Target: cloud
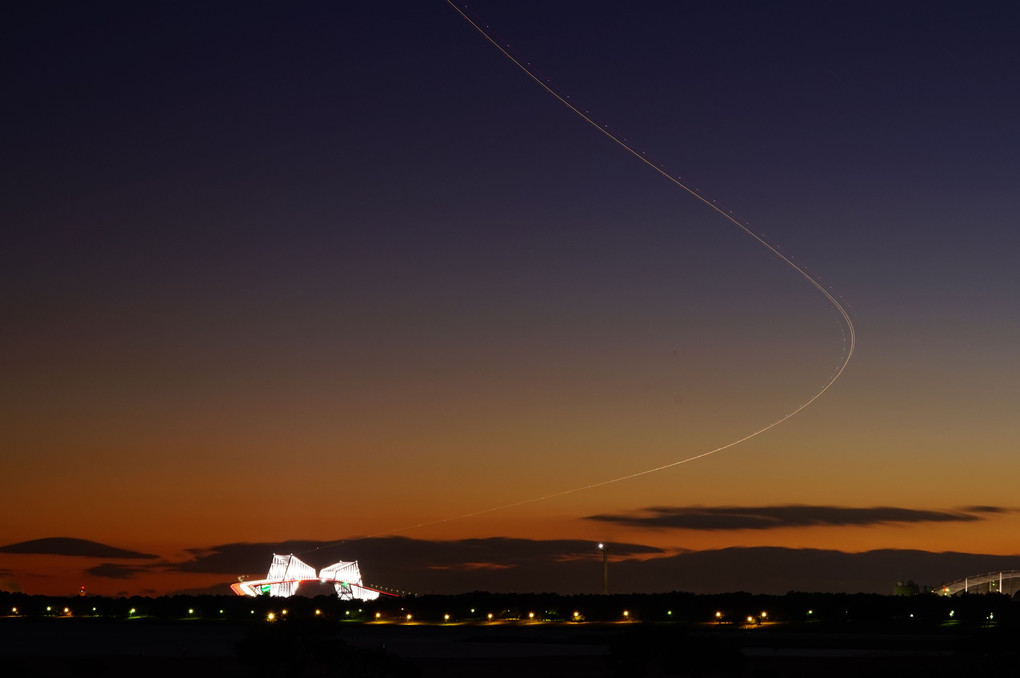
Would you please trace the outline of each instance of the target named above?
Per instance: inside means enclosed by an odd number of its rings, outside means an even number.
[[[277,543],[236,543],[187,550],[194,556],[191,560],[168,564],[169,570],[182,572],[236,574],[266,572],[274,554],[293,554],[314,567],[320,568],[340,560],[385,561],[401,560],[419,563],[423,567],[463,567],[465,563],[487,564],[491,568],[519,566],[530,563],[544,563],[580,557],[595,558],[597,554],[592,542],[581,540],[534,540],[499,537],[448,541],[418,540],[400,537],[389,537],[333,542],[293,541]],[[614,556],[663,555],[663,549],[637,544],[614,544]]]
[[[224,582],[206,587],[181,589],[172,592],[171,595],[179,595],[202,596],[208,595],[223,596],[235,595],[230,588],[230,582]]]
[[[725,593],[737,591],[779,595],[790,591],[848,593],[891,593],[897,581],[911,580],[932,587],[974,574],[1015,569],[1020,561],[1018,556],[888,549],[858,553],[813,549],[794,549],[774,547],[749,547],[687,552],[668,557],[641,561],[632,560],[610,564],[611,590],[622,592],[658,592],[674,590],[698,593]]]
[[[593,542],[585,540],[535,540],[498,537],[449,541],[435,541],[389,537],[336,542],[299,541],[255,544],[239,543],[189,550],[193,559],[164,565],[171,571],[197,573],[219,573],[232,580],[238,575],[265,576],[274,553],[293,554],[317,569],[336,562],[358,560],[365,584],[421,593],[457,593],[475,590],[510,591],[572,591],[577,589],[576,572],[590,567],[601,558]],[[664,556],[666,550],[639,544],[613,543],[613,558]]]
[[[101,558],[138,559],[156,559],[156,555],[122,549],[96,542],[80,539],[65,537],[53,537],[33,540],[0,546],[0,552],[23,554],[39,554]]]
[[[127,566],[118,564],[106,563],[90,568],[86,569],[85,573],[93,576],[114,579],[129,579],[140,573],[144,572],[151,571],[151,567],[143,566]]]
[[[761,547],[672,552],[641,545],[614,543],[609,566],[610,592],[645,593],[680,591],[699,593],[724,593],[744,590],[755,593],[783,594],[789,591],[891,593],[897,581],[912,580],[932,587],[974,573],[1013,569],[1020,565],[1020,557],[888,549],[855,554],[832,550]],[[601,592],[602,570],[601,558],[591,542],[578,540],[532,540],[499,538],[450,541],[429,541],[393,537],[349,542],[341,545],[321,543],[318,551],[298,555],[317,569],[339,560],[358,560],[365,584],[389,590],[399,590],[422,594],[456,594],[474,591],[533,593],[553,591],[565,594],[589,594]],[[196,551],[196,559],[170,566],[198,573],[232,562],[238,565],[229,575],[253,571],[260,576],[267,572],[274,544],[229,544]],[[235,577],[225,575],[223,584],[209,590],[222,591]],[[257,554],[255,561],[243,560]]]
[[[1001,507],[980,505],[976,506],[972,506],[961,508],[962,511],[970,513],[984,513],[999,514],[1013,512],[1017,509]]]
[[[21,592],[21,587],[13,571],[0,568],[0,591],[13,592]]]
[[[434,565],[428,566],[432,569],[443,570],[459,570],[463,571],[480,570],[499,570],[514,567],[514,565],[495,563],[475,563],[464,563],[448,565]]]
[[[802,505],[779,505],[754,507],[701,507],[652,507],[629,513],[592,515],[586,519],[621,524],[635,527],[713,531],[718,530],[762,530],[795,527],[834,526],[865,526],[894,523],[946,522],[971,522],[985,519],[984,515],[1004,512],[1009,509],[988,506],[970,507],[952,511],[940,510],[920,510],[885,506],[869,507],[810,506]]]

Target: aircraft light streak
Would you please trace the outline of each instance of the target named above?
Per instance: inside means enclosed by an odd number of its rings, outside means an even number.
[[[856,343],[855,329],[848,311],[818,279],[772,244],[761,234],[757,233],[717,204],[686,184],[681,178],[671,175],[660,165],[655,164],[605,125],[599,123],[536,75],[534,71],[490,35],[483,27],[452,0],[447,0],[448,4],[504,56],[555,99],[639,161],[689,194],[752,238],[791,268],[820,293],[833,307],[842,321],[840,327],[843,343],[843,352],[839,364],[824,385],[801,404],[777,419],[743,436],[709,450],[631,473],[547,494],[444,518],[412,524],[339,542],[346,543],[472,518],[610,485],[653,474],[714,455],[748,441],[778,426],[807,408],[828,391],[843,374],[853,355]],[[311,551],[330,547],[319,546]]]

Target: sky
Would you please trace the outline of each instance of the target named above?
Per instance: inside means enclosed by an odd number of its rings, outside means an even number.
[[[0,588],[39,593],[159,594],[226,587],[237,575],[266,572],[272,552],[299,553],[316,566],[357,559],[369,584],[425,592],[491,589],[596,593],[602,584],[598,541],[610,543],[617,590],[887,590],[908,577],[932,584],[1019,564],[1017,508],[1020,303],[1016,185],[1020,170],[1019,10],[1005,3],[631,3],[474,0],[459,6],[555,91],[651,161],[766,239],[830,291],[852,316],[858,343],[846,371],[820,399],[777,427],[717,454],[621,482],[607,482],[714,450],[776,422],[822,389],[847,355],[846,332],[833,305],[797,273],[741,230],[629,154],[540,87],[445,1],[380,3],[24,3],[0,9],[6,97],[0,116],[3,246],[0,250],[0,463]]]

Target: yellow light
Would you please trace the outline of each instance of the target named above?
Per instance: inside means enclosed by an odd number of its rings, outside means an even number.
[[[445,621],[449,621],[450,617],[450,615],[448,614],[444,614],[444,619]]]
[[[748,616],[747,619],[748,623],[753,623],[754,619],[754,617],[752,616]]]
[[[412,619],[412,615],[411,614],[407,614],[406,616],[406,620],[409,621],[413,620]]]
[[[287,615],[288,611],[289,610],[283,609],[282,611],[282,615]]]
[[[267,616],[267,620],[270,621],[274,621],[275,619],[275,613],[271,612],[269,612]]]
[[[70,612],[69,608],[65,607],[63,610],[64,614],[68,614]]]
[[[377,619],[381,618],[381,614],[382,613],[378,612],[375,614],[375,618]]]
[[[721,611],[717,611],[715,614],[715,616],[717,619],[721,619],[722,615]]]
[[[762,619],[767,618],[767,613],[766,611],[762,611],[761,614]]]
[[[535,612],[530,612],[529,615],[529,619],[534,619],[535,614],[533,613]]]
[[[574,611],[573,616],[574,618],[579,617],[579,613],[580,614],[578,611]]]
[[[188,610],[188,614],[191,615],[194,613],[194,610],[190,608]]]
[[[493,614],[492,613],[488,613],[487,617],[490,621],[493,618]]]
[[[624,617],[629,617],[629,611],[626,610],[622,612]]]
[[[317,616],[321,614],[321,610],[317,609],[316,609],[314,613]]]
[[[19,613],[18,612],[17,606],[12,608],[12,613],[15,614]]]

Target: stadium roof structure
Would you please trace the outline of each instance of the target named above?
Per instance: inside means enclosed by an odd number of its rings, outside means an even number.
[[[266,595],[274,597],[289,597],[295,595],[302,583],[311,582],[332,583],[338,597],[343,600],[375,600],[380,596],[380,591],[364,586],[357,561],[349,562],[339,562],[324,568],[317,573],[313,567],[305,563],[292,554],[288,555],[274,554],[272,563],[265,579],[257,580],[240,580],[230,587],[239,596],[255,596]]]

